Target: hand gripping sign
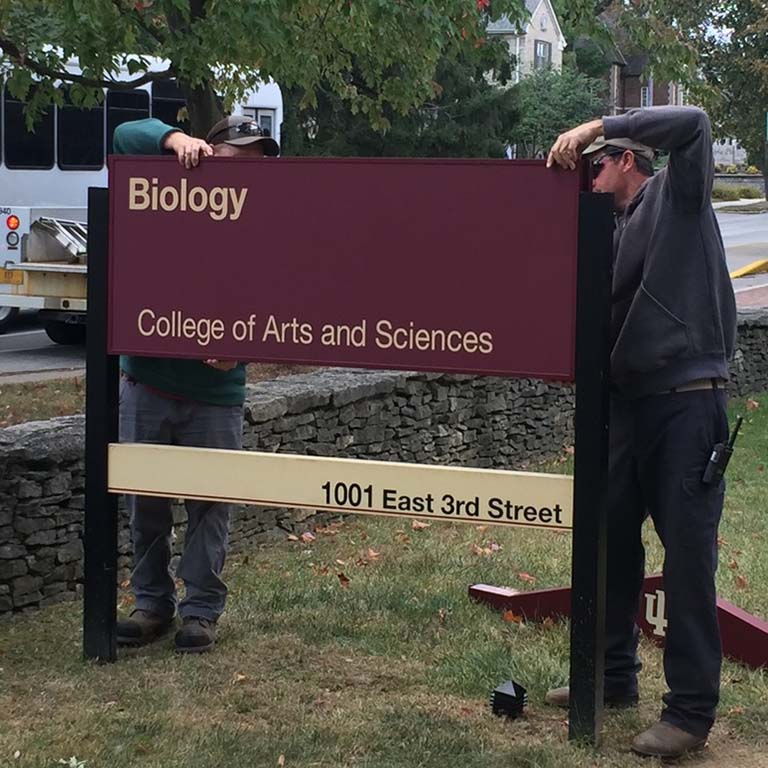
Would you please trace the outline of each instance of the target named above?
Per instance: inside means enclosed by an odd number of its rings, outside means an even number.
[[[91,190],[89,202],[89,291],[85,617],[84,648],[87,657],[115,660],[116,497],[123,492],[473,522],[574,530],[571,735],[597,740],[601,710],[604,542],[600,502],[606,469],[606,349],[612,219],[610,198],[580,192],[579,174],[547,170],[541,162],[430,160],[209,159],[187,172],[169,158],[110,158],[110,190]],[[117,443],[117,358],[119,354],[182,358],[296,363],[483,374],[577,382],[575,477],[451,467]]]

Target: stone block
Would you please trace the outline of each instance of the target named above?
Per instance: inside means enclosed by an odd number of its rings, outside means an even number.
[[[56,559],[60,563],[69,563],[78,561],[83,558],[83,544],[80,538],[67,543],[58,550]]]
[[[15,559],[24,556],[26,553],[26,549],[20,545],[11,543],[7,543],[3,544],[0,544],[0,561],[4,560]]]
[[[7,581],[19,577],[21,577],[28,573],[28,568],[27,564],[24,560],[18,559],[20,560],[6,560],[0,561],[0,580]]]
[[[16,595],[21,595],[31,593],[40,589],[43,587],[44,581],[42,577],[29,575],[25,575],[14,579],[11,583],[11,589],[15,601],[16,599]]]

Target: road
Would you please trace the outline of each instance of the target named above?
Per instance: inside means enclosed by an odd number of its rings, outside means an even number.
[[[54,378],[83,372],[85,364],[85,346],[62,346],[50,341],[45,333],[39,326],[34,313],[24,313],[8,332],[0,336],[0,383],[12,383],[19,380]]]
[[[47,378],[81,372],[85,365],[85,347],[62,347],[50,341],[43,331],[38,328],[33,315],[23,315],[13,329],[4,335],[0,335],[0,383],[9,383],[26,377]],[[760,259],[768,259],[768,213],[751,214],[717,213],[726,247],[729,270],[733,270]],[[744,306],[768,306],[768,273],[733,281],[739,303]]]

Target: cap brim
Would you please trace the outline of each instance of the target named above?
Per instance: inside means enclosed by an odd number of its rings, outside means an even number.
[[[235,146],[244,146],[258,142],[263,146],[265,156],[278,156],[280,152],[279,144],[271,137],[247,136],[242,138],[225,140],[223,143]]]
[[[591,144],[586,148],[582,151],[582,156],[587,156],[604,149],[608,144],[604,138],[599,138]]]

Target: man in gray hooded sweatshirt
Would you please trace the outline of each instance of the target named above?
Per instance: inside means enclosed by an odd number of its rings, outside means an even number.
[[[668,686],[660,721],[634,739],[632,749],[640,754],[671,759],[703,746],[714,721],[718,699],[722,655],[716,609],[717,530],[722,511],[724,484],[707,485],[701,480],[714,445],[728,438],[725,385],[736,332],[736,307],[718,225],[711,203],[714,165],[710,122],[705,112],[691,106],[638,109],[586,123],[561,135],[550,150],[548,165],[574,170],[583,154],[593,161],[593,191],[614,193],[617,218],[614,246],[611,334],[611,398],[609,464],[605,698],[607,705],[630,706],[638,701],[637,613],[644,575],[643,520],[649,514],[665,549],[663,576],[668,619],[663,665]],[[654,149],[667,150],[670,156],[666,168],[653,174]],[[547,702],[568,706],[568,688],[548,692]]]

